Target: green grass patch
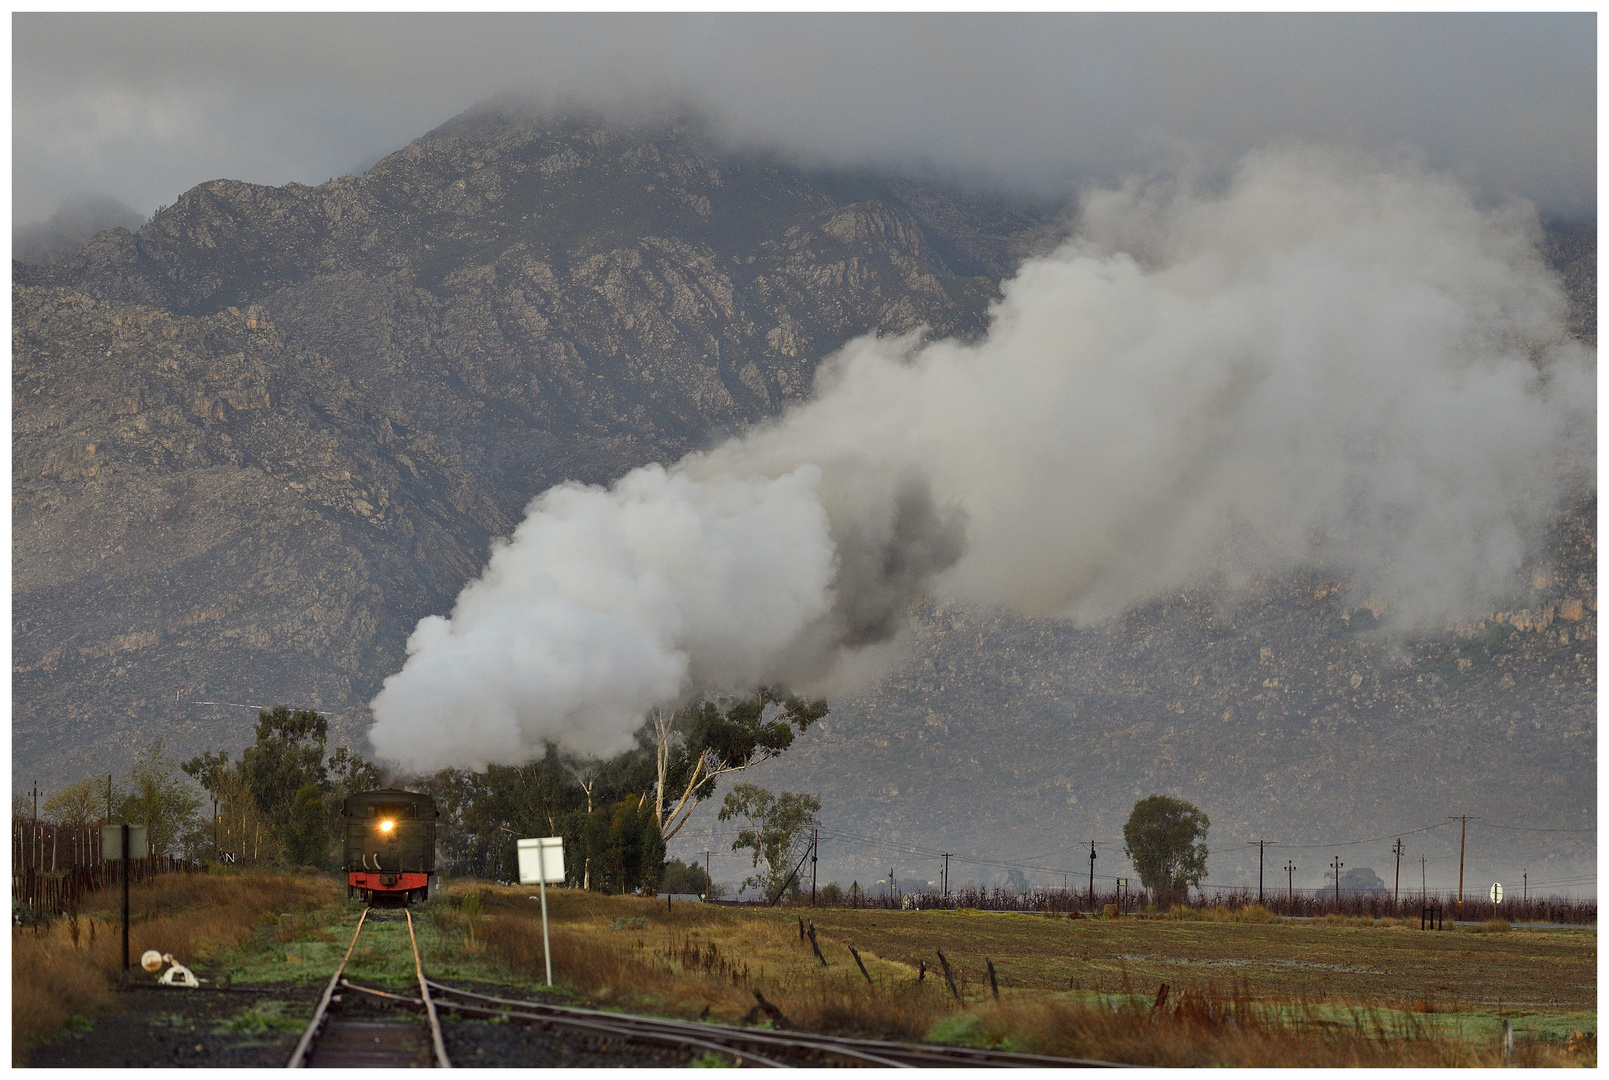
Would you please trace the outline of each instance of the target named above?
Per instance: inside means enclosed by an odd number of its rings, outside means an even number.
[[[363,906],[343,900],[337,904],[261,925],[250,941],[226,953],[211,965],[217,977],[227,975],[238,985],[320,985],[327,982],[345,954]],[[447,982],[460,981],[497,984],[514,990],[534,991],[543,984],[509,971],[484,941],[470,940],[464,920],[443,900],[412,908],[413,925],[426,975]],[[407,920],[401,911],[371,912],[347,964],[346,977],[357,983],[405,992],[418,987]]]
[[[310,1007],[283,1001],[265,1001],[219,1023],[213,1028],[216,1034],[240,1034],[250,1036],[259,1036],[276,1032],[299,1031],[305,1028],[311,1019],[312,1011]]]
[[[984,1017],[974,1013],[965,1012],[943,1017],[930,1027],[925,1037],[928,1042],[1012,1051],[1017,1048],[1009,1037],[992,1040],[983,1032]]]
[[[728,1056],[711,1051],[706,1051],[705,1053],[689,1062],[687,1068],[738,1068],[736,1061]]]

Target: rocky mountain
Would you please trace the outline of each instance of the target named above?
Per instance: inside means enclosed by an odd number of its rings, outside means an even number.
[[[673,459],[807,395],[817,361],[863,332],[975,334],[1003,275],[1057,234],[1055,210],[888,176],[810,172],[768,155],[722,147],[680,115],[622,125],[579,116],[541,118],[495,103],[453,120],[357,176],[275,189],[220,179],[195,187],[139,229],[102,232],[69,259],[13,269],[13,778],[47,786],[122,768],[153,737],[182,753],[245,744],[255,705],[285,702],[329,711],[338,738],[361,743],[368,700],[402,661],[405,637],[421,615],[443,612],[534,495],[558,480],[605,481],[642,462]],[[926,880],[938,863],[900,849],[945,850],[1079,872],[1078,840],[1101,839],[1100,874],[1117,871],[1120,825],[1135,797],[1159,790],[1193,799],[1213,817],[1213,881],[1255,880],[1254,838],[1297,843],[1390,836],[1346,862],[1382,871],[1394,830],[1473,813],[1470,873],[1569,877],[1592,865],[1595,832],[1505,832],[1493,827],[1592,829],[1596,797],[1595,481],[1585,465],[1526,586],[1483,620],[1406,640],[1377,626],[1378,610],[1344,608],[1338,583],[1296,575],[1232,593],[1205,585],[1095,626],[1028,620],[1003,612],[928,607],[913,613],[904,659],[753,779],[820,795],[838,840],[823,846],[823,874],[874,882],[890,868]],[[1576,334],[1594,339],[1595,227],[1553,226],[1546,253],[1567,280]],[[1432,883],[1448,881],[1447,828],[1422,833]],[[713,821],[693,821],[676,850],[721,846]],[[1292,848],[1299,886],[1337,852]],[[955,879],[1003,880],[1001,866],[958,865]]]
[[[274,189],[221,179],[195,187],[137,231],[104,231],[70,260],[14,270],[14,762],[17,773],[52,784],[125,764],[137,744],[157,736],[183,752],[244,742],[255,704],[287,702],[329,709],[343,738],[361,740],[368,700],[402,660],[405,637],[420,616],[445,610],[532,497],[559,480],[605,481],[647,460],[669,460],[806,395],[818,360],[857,334],[977,331],[1003,272],[1049,233],[1048,214],[893,178],[806,173],[767,156],[718,150],[692,121],[676,117],[620,127],[574,116],[548,122],[496,105],[458,118],[375,165],[365,176]]]

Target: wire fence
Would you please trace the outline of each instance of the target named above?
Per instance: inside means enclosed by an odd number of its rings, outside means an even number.
[[[119,883],[119,862],[102,860],[99,824],[61,825],[24,818],[14,818],[12,828],[12,878],[13,924],[26,923],[77,909],[87,894]],[[161,874],[205,872],[205,864],[162,854],[130,861],[130,883],[142,882]]]
[[[26,870],[36,873],[53,873],[62,870],[101,864],[100,824],[70,825],[14,816],[12,827],[12,865],[14,875]]]

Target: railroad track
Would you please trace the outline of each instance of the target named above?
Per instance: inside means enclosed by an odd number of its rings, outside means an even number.
[[[416,1025],[385,1020],[347,1018],[332,1014],[332,1005],[340,1005],[339,988],[407,1002],[422,1009],[428,1021],[434,1066],[451,1069],[436,1008],[425,979],[410,911],[404,910],[421,998],[411,999],[353,984],[345,978],[345,970],[372,909],[365,908],[341,961],[324,990],[311,1021],[298,1042],[286,1067],[404,1067],[415,1063],[418,1056]]]
[[[344,973],[371,911],[365,908],[349,943],[290,1059],[287,1067],[397,1067],[418,1063],[418,1024],[340,1016],[340,1007],[352,993],[388,1005],[420,1010],[427,1018],[435,1067],[451,1068],[438,1012],[519,1020],[548,1031],[574,1034],[594,1039],[722,1056],[741,1067],[784,1068],[828,1065],[893,1068],[970,1066],[1012,1068],[1114,1067],[1112,1063],[973,1048],[848,1038],[792,1031],[741,1028],[616,1013],[478,993],[436,982],[425,977],[410,913],[405,910],[420,996],[414,997],[351,982]]]
[[[622,1014],[481,994],[425,979],[442,1009],[472,1015],[505,1016],[558,1030],[588,1031],[645,1043],[712,1050],[735,1059],[738,1064],[756,1067],[795,1067],[827,1064],[892,1068],[937,1067],[1061,1068],[1120,1067],[1109,1062],[1062,1058],[976,1048],[890,1042],[765,1029],[742,1029],[710,1024]]]

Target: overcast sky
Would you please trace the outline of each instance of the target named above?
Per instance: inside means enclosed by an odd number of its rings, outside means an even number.
[[[480,100],[507,90],[578,100],[695,101],[735,136],[772,143],[819,161],[926,168],[1050,193],[1193,159],[1218,164],[1259,143],[1289,138],[1352,142],[1382,151],[1416,153],[1494,198],[1520,196],[1567,216],[1595,216],[1595,15],[1561,15],[649,15],[180,15],[14,14],[14,215],[18,224],[45,218],[75,190],[109,194],[146,214],[198,182],[223,177],[273,184],[313,182],[357,170]]]

